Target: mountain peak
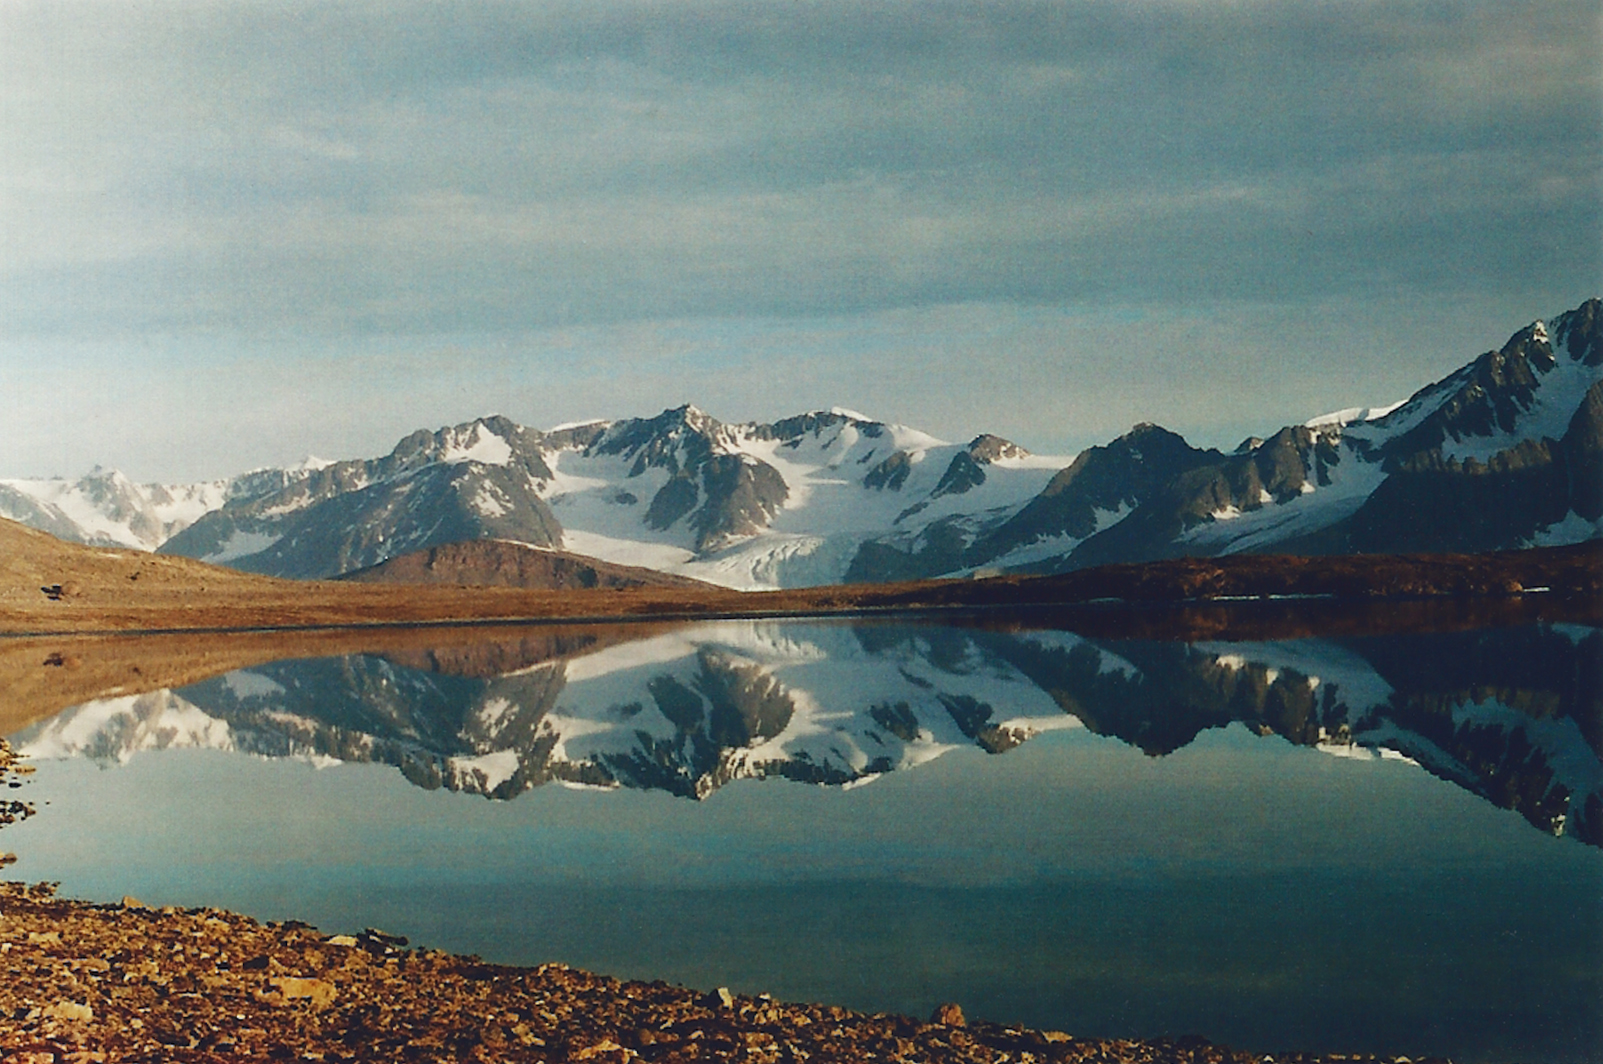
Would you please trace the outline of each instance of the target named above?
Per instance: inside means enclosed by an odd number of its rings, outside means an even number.
[[[1131,450],[1139,457],[1140,449],[1149,446],[1166,447],[1171,448],[1176,446],[1189,447],[1182,436],[1157,424],[1149,422],[1138,422],[1126,433],[1110,442],[1107,447],[1112,448],[1117,447]]]
[[[1603,301],[1593,297],[1575,309],[1558,316],[1554,321],[1554,349],[1567,351],[1570,359],[1588,366],[1603,365]]]
[[[673,409],[664,411],[665,415],[677,415],[677,419],[686,425],[698,431],[705,431],[710,427],[718,425],[718,421],[695,405],[687,402]]]
[[[876,419],[853,409],[841,406],[831,406],[827,413],[855,421],[867,423],[878,423]]]
[[[703,436],[711,436],[723,423],[691,403],[687,402],[671,408],[666,408],[654,417],[624,420],[609,423],[608,430],[614,430],[631,425],[650,434],[674,433],[681,429]]]
[[[1546,322],[1539,319],[1514,332],[1503,346],[1497,353],[1505,357],[1520,354],[1527,354],[1533,346],[1537,346],[1542,354],[1546,354],[1550,349],[1549,335]]]
[[[1030,458],[1030,452],[1009,440],[992,434],[982,434],[973,438],[966,447],[966,453],[978,464],[988,464],[1003,459]]]
[[[131,484],[131,482],[121,470],[114,467],[107,467],[97,464],[81,479],[85,482],[97,482],[111,484]]]
[[[664,468],[676,476],[682,469],[695,466],[712,454],[721,424],[691,404],[685,403],[678,407],[666,409],[650,419],[628,419],[611,423],[586,447],[599,453],[629,456],[636,460],[630,476],[636,476],[649,467]]]

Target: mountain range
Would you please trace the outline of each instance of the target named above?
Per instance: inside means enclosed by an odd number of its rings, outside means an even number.
[[[1316,554],[1493,550],[1580,542],[1603,537],[1603,322],[1595,299],[1550,320],[1532,322],[1503,343],[1392,407],[1346,410],[1245,441],[1231,453],[1194,447],[1175,433],[1149,423],[1075,456],[1041,456],[988,433],[958,445],[838,407],[765,423],[726,424],[687,404],[652,418],[599,421],[538,431],[496,416],[408,436],[383,457],[253,471],[226,480],[187,485],[141,485],[101,468],[78,480],[0,480],[0,514],[79,543],[140,547],[271,575],[308,578],[349,574],[419,550],[472,540],[505,540],[747,589],[969,575],[999,571],[1058,572],[1107,563],[1248,552]]]

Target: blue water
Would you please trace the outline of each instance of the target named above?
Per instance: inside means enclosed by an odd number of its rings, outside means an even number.
[[[998,756],[970,746],[846,790],[779,780],[734,780],[698,802],[652,790],[539,787],[508,801],[416,787],[385,764],[313,764],[212,750],[145,751],[118,765],[81,758],[43,761],[25,792],[41,814],[5,830],[4,846],[22,855],[13,877],[59,881],[66,895],[112,900],[131,893],[149,904],[218,905],[269,919],[302,918],[331,933],[375,926],[431,946],[521,965],[556,960],[613,974],[925,1016],[939,1002],[958,1001],[969,1015],[1098,1037],[1196,1033],[1240,1048],[1450,1055],[1462,1061],[1583,1061],[1603,1058],[1603,850],[1535,829],[1526,818],[1403,760],[1338,758],[1238,724],[1212,729],[1163,758],[1080,728],[1043,733]]]

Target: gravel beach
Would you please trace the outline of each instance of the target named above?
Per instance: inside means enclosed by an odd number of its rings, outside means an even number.
[[[13,1064],[89,1064],[93,1062],[202,1062],[242,1060],[552,1062],[564,1061],[943,1062],[1185,1062],[1189,1064],[1303,1064],[1388,1058],[1234,1051],[1193,1037],[1150,1041],[1076,1039],[1067,1034],[965,1021],[957,1005],[942,1006],[928,1022],[903,1016],[863,1014],[825,1005],[783,1003],[767,998],[608,978],[555,964],[519,969],[407,946],[405,941],[377,931],[328,935],[299,922],[269,923],[214,909],[149,909],[130,898],[118,904],[98,905],[58,898],[51,884],[4,883],[0,889],[0,1052]]]

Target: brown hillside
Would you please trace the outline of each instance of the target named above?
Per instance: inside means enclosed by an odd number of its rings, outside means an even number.
[[[176,556],[87,547],[66,542],[0,518],[0,634],[289,628],[454,623],[621,617],[677,612],[701,614],[744,602],[739,592],[702,592],[694,588],[645,588],[593,591],[285,580],[245,573]]]
[[[1603,615],[1603,556],[1597,544],[1483,555],[1297,557],[1258,555],[1113,566],[1050,577],[1021,577],[825,587],[746,593],[705,586],[563,589],[292,581],[251,575],[186,559],[68,544],[10,521],[0,520],[0,634],[264,629],[866,613],[930,610],[1089,608],[1109,612],[1108,602],[1147,606],[1272,599],[1262,604],[1312,615],[1333,602],[1379,603],[1428,600],[1523,603],[1517,614],[1579,620]]]
[[[497,676],[549,661],[581,656],[623,641],[650,637],[680,622],[636,623],[572,626],[367,626],[276,631],[163,632],[139,635],[97,633],[0,638],[0,735],[7,735],[67,708],[93,699],[136,694],[193,683],[229,671],[284,659],[377,654],[408,667],[462,676]]]
[[[392,558],[380,564],[340,576],[338,580],[371,583],[432,584],[562,590],[598,589],[603,590],[662,587],[714,589],[704,582],[640,567],[618,565],[581,555],[502,540],[477,540],[433,547]]]

